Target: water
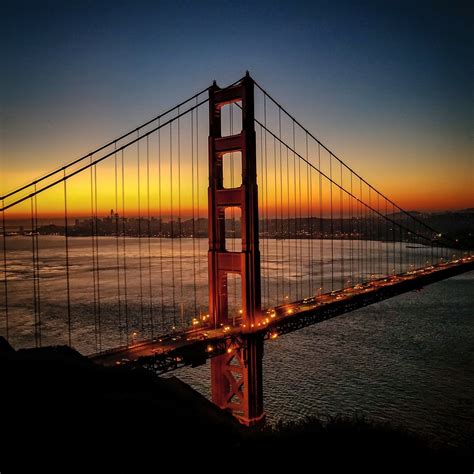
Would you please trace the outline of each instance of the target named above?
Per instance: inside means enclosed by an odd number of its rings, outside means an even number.
[[[456,446],[471,446],[474,427],[474,271],[427,287],[420,292],[412,292],[350,313],[265,343],[264,382],[265,406],[269,421],[300,419],[310,415],[364,415],[371,419],[390,422],[420,433],[435,442]],[[44,342],[66,339],[64,257],[61,237],[41,237],[40,248],[42,313]],[[16,237],[9,240],[8,276],[10,304],[10,322],[14,329],[11,339],[18,346],[32,345],[31,256],[29,252],[31,239]],[[71,278],[73,330],[73,345],[91,349],[94,328],[91,252],[90,238],[71,238]],[[197,304],[205,312],[207,295],[206,241],[199,242],[200,252],[193,252],[192,239],[182,239],[183,296],[185,307],[174,311],[175,322],[191,317],[194,311],[193,270],[197,269]],[[101,275],[101,300],[104,331],[103,346],[118,341],[116,322],[117,277],[115,238],[101,238],[99,255],[104,271]],[[160,271],[164,272],[165,311],[172,310],[171,277],[177,278],[176,301],[181,297],[180,267],[170,268],[171,241],[162,244],[160,259],[159,241],[151,241],[151,269],[155,325],[160,325]],[[138,239],[127,239],[129,331],[141,331],[140,295],[147,309],[151,299],[139,292]],[[210,376],[208,364],[197,368],[186,368],[173,373],[208,397]],[[276,271],[270,250],[265,257],[264,271],[272,278]],[[280,275],[288,271],[288,281],[297,279],[288,262],[280,265]],[[143,258],[142,281],[148,287],[148,259]],[[147,242],[142,238],[143,254],[147,255]],[[169,313],[165,328],[174,323]],[[150,331],[150,324],[144,320],[144,331]],[[124,289],[122,269],[120,288]],[[341,277],[339,266],[335,277]]]
[[[359,414],[378,421],[388,421],[419,433],[436,442],[458,446],[470,447],[474,425],[474,272],[428,286],[420,292],[412,292],[353,312],[268,342],[265,346],[264,367],[264,385],[265,407],[269,421],[301,419],[308,415],[348,415]],[[193,369],[185,369],[179,372],[179,377],[209,397],[209,366]]]

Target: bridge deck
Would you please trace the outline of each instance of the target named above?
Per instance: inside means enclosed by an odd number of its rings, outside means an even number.
[[[419,289],[427,285],[474,269],[474,256],[454,261],[402,274],[375,280],[368,283],[321,295],[269,309],[253,327],[223,327],[215,329],[207,327],[196,328],[98,354],[89,357],[94,361],[107,365],[121,363],[136,363],[141,365],[152,366],[157,373],[164,373],[186,365],[195,366],[203,364],[209,358],[245,344],[245,335],[258,333],[268,340],[279,336],[383,300],[403,293]]]

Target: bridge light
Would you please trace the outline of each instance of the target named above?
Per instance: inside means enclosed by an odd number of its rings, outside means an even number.
[[[239,314],[243,314],[243,310],[241,308],[239,311]]]
[[[293,309],[291,308],[287,310],[287,314],[292,314],[293,313]]]
[[[232,348],[229,347],[227,350],[227,353],[230,353],[228,354],[232,353]]]
[[[271,339],[276,339],[278,336],[279,335],[275,332],[276,333],[272,333],[270,336]]]
[[[212,345],[208,345],[206,349],[208,353],[209,352],[211,352],[215,349],[214,348]]]

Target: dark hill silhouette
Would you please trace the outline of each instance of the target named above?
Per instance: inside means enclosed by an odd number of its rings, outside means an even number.
[[[315,419],[258,431],[245,429],[232,418],[179,380],[158,378],[148,371],[120,366],[108,368],[94,364],[69,347],[56,347],[15,351],[0,337],[0,394],[2,443],[0,449],[0,472],[115,472],[182,472],[188,470],[199,472],[279,472],[283,469],[292,472],[351,472],[361,469],[365,472],[472,472],[470,453],[432,447],[424,441],[399,429],[358,419],[332,419],[325,422]]]

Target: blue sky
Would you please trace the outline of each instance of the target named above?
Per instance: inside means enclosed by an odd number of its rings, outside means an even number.
[[[224,85],[237,79],[247,70],[310,129],[369,180],[396,198],[407,193],[403,186],[419,184],[420,205],[428,190],[446,195],[446,207],[468,204],[472,197],[473,176],[473,43],[472,34],[473,8],[462,2],[386,2],[218,1],[111,1],[3,2],[1,25],[2,74],[0,80],[1,120],[1,190],[9,189],[85,152],[210,84],[213,79]]]

